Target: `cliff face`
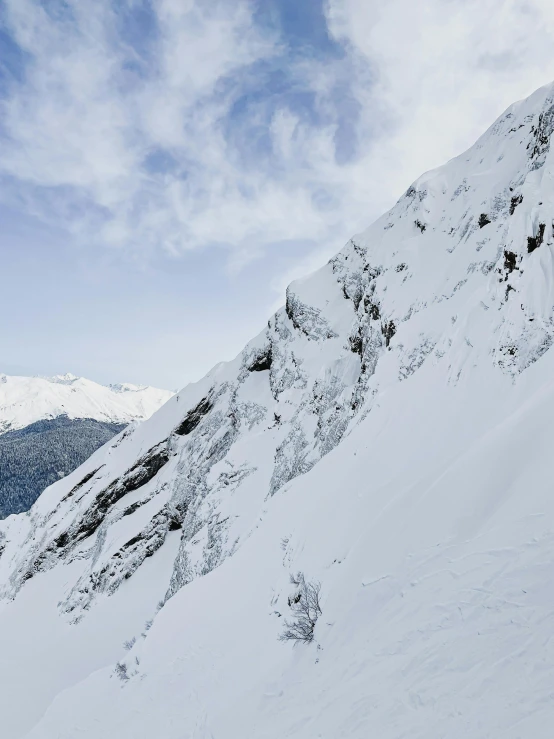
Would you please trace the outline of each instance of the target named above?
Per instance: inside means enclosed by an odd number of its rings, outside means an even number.
[[[553,85],[510,108],[467,152],[417,180],[391,209],[315,274],[288,287],[285,305],[233,362],[218,365],[200,382],[185,388],[143,425],[126,430],[65,479],[48,488],[28,514],[1,523],[0,583],[5,601],[0,621],[15,634],[6,663],[30,674],[19,698],[0,706],[8,717],[8,737],[20,736],[36,723],[31,737],[125,737],[365,737],[503,735],[541,734],[544,691],[532,669],[542,658],[551,549],[548,420],[554,401],[552,381],[554,160],[549,148],[554,121]],[[321,583],[322,612],[311,644],[293,649],[277,640],[290,613],[290,573],[299,571]],[[522,704],[508,703],[526,673],[529,681]],[[55,643],[57,666],[54,676],[45,676],[53,651]],[[56,700],[41,722],[40,715],[59,691],[74,686]],[[25,690],[33,693],[33,710],[24,713]],[[518,627],[526,647],[516,649]],[[24,617],[26,633],[14,627]]]

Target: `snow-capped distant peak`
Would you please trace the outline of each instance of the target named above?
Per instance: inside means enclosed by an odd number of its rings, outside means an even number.
[[[80,380],[81,378],[71,372],[67,372],[63,375],[54,375],[51,377],[42,377],[42,375],[37,375],[37,377],[40,377],[44,380],[48,380],[48,382],[53,382],[59,385],[70,385],[77,380]]]
[[[148,388],[146,386],[140,385],[136,385],[129,383],[118,383],[114,384],[111,384],[108,386],[113,392],[118,393],[131,393],[140,392]]]
[[[56,375],[51,377],[47,377],[43,378],[51,382],[61,384],[70,384],[75,381],[81,379],[79,377],[71,373],[66,373],[62,375]]]
[[[48,377],[30,377],[2,375],[0,381],[0,432],[19,429],[37,421],[64,415],[70,418],[91,418],[96,420],[117,423],[128,423],[135,420],[144,420],[150,416],[174,394],[170,391],[146,386],[138,386],[126,383],[115,385],[105,386],[70,373]]]

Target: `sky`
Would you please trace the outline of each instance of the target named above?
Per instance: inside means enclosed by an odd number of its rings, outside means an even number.
[[[283,302],[286,284],[318,267],[395,202],[414,179],[466,149],[507,106],[554,79],[554,2],[545,0],[136,0],[0,0],[0,373],[53,375],[69,372],[102,382],[131,382],[175,389],[199,378],[218,361],[234,357]]]

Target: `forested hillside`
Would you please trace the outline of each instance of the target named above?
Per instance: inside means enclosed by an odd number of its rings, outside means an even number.
[[[71,419],[61,416],[54,419],[38,421],[22,429],[5,433],[0,436],[0,518],[28,510],[45,488],[71,472],[82,463],[95,451],[125,427],[125,424],[100,422],[93,419]]]

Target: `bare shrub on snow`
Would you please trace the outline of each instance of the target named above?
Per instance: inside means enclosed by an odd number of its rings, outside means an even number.
[[[117,662],[115,666],[115,672],[118,677],[123,681],[129,680],[129,676],[127,673],[127,665],[121,662]]]
[[[132,637],[131,639],[124,642],[123,646],[125,650],[130,651],[133,647],[136,642],[136,637]]]
[[[141,634],[142,637],[145,638],[147,633],[150,629],[151,628],[153,623],[153,619],[150,619],[146,621],[144,626],[144,630]]]
[[[316,622],[322,614],[320,603],[321,584],[317,581],[306,581],[303,573],[299,572],[295,575],[290,575],[290,583],[295,586],[296,590],[288,599],[288,603],[295,618],[285,621],[285,629],[278,638],[282,641],[291,641],[309,643],[313,641]]]

